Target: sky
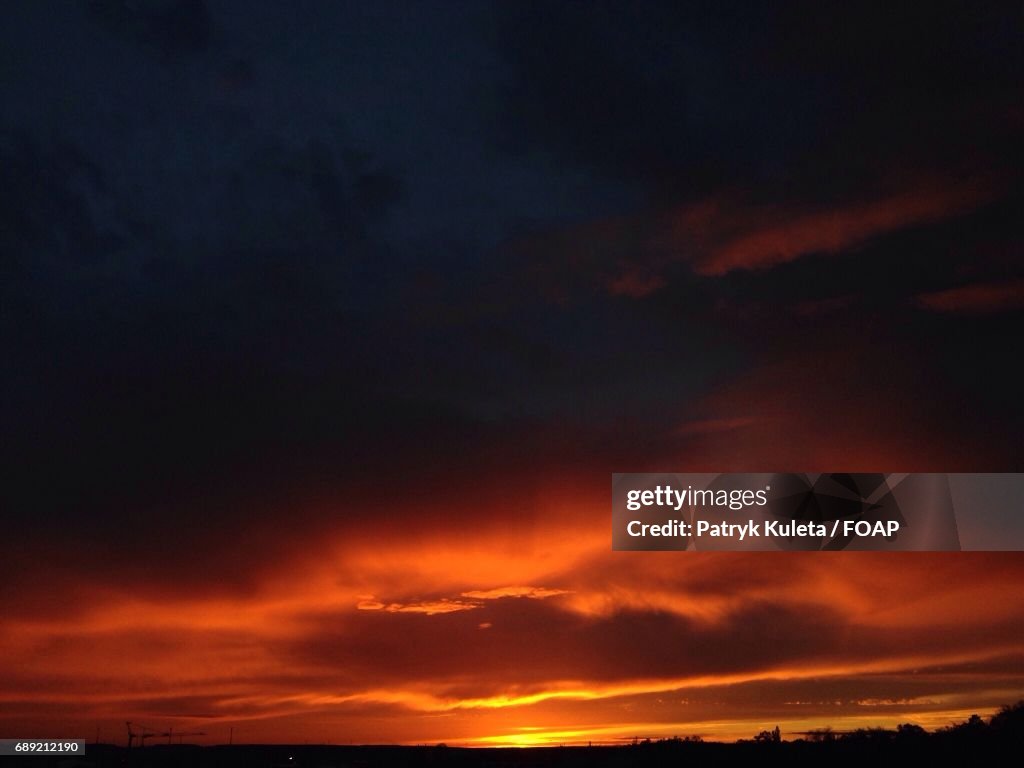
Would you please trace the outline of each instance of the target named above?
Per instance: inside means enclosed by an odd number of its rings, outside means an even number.
[[[0,736],[125,739],[124,721],[207,734],[199,743],[246,742],[419,743],[534,745],[696,734],[729,741],[779,724],[784,733],[914,722],[932,728],[1024,698],[1024,559],[1018,553],[612,553],[608,483],[612,472],[847,471],[1020,472],[1024,430],[1019,340],[1024,330],[1022,18],[1020,3],[933,3],[928,9],[860,3],[460,2],[231,2],[224,0],[12,2],[0,27],[0,407],[3,544],[0,583]]]

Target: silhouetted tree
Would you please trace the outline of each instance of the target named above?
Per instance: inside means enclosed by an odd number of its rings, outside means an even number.
[[[876,727],[874,728],[860,728],[840,737],[844,740],[866,742],[882,742],[889,741],[896,735],[895,732],[881,728]]]
[[[1001,734],[1024,734],[1024,699],[1012,705],[1007,705],[1001,708],[992,718],[990,722],[990,727]]]
[[[896,732],[897,738],[906,740],[923,738],[927,736],[927,731],[919,725],[911,723],[902,723],[897,726]]]
[[[831,727],[826,727],[824,728],[807,731],[806,735],[810,741],[820,743],[835,741],[836,736]]]

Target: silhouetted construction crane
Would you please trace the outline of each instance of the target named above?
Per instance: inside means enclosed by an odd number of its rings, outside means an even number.
[[[134,723],[141,731],[137,733],[132,730],[133,723],[130,721],[126,721],[128,736],[128,747],[130,751],[134,739],[138,738],[140,748],[145,746],[145,739],[158,735],[156,730],[150,728],[139,723]]]
[[[162,737],[167,736],[169,746],[172,743],[171,740],[173,736],[178,736],[180,745],[182,742],[182,738],[186,736],[205,736],[206,732],[173,732],[173,728],[169,728],[167,732],[158,735]]]

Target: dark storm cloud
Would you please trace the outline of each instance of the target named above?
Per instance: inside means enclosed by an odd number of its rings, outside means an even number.
[[[85,0],[84,5],[90,18],[116,36],[154,46],[164,53],[199,53],[207,50],[214,33],[212,19],[205,0],[151,0],[139,3],[128,0]]]
[[[885,80],[879,59],[896,65],[906,26],[879,41],[869,63],[815,42],[806,60],[795,55],[788,36],[847,39],[846,27],[802,13],[653,6],[642,16],[605,3],[580,16],[568,6],[503,6],[497,16],[429,14],[430,29],[452,30],[458,61],[491,64],[476,81],[457,68],[437,87],[409,72],[438,55],[395,6],[366,12],[338,6],[318,18],[327,33],[309,44],[318,68],[290,62],[285,33],[253,46],[270,28],[302,33],[297,16],[260,9],[239,17],[227,6],[168,1],[149,4],[95,2],[56,14],[51,23],[79,55],[81,81],[107,79],[115,86],[95,93],[42,77],[73,121],[60,126],[44,98],[24,92],[4,150],[14,183],[8,187],[4,340],[14,355],[5,415],[22,521],[45,510],[52,527],[71,522],[107,541],[115,529],[134,552],[153,552],[151,520],[179,519],[185,529],[201,517],[211,531],[232,531],[251,509],[287,504],[294,490],[319,481],[344,487],[354,462],[383,467],[391,454],[413,458],[424,434],[449,446],[453,463],[461,448],[515,435],[502,457],[549,438],[528,423],[586,423],[575,435],[612,434],[621,449],[665,440],[637,424],[686,418],[678,403],[739,366],[744,345],[722,345],[719,329],[740,323],[751,293],[789,300],[793,273],[736,279],[720,290],[649,258],[645,217],[561,239],[532,263],[517,249],[491,250],[519,229],[545,230],[543,216],[521,202],[530,186],[479,146],[506,147],[520,177],[553,149],[561,164],[594,166],[662,200],[739,184],[756,198],[774,190],[754,159],[778,169],[806,151],[844,89],[831,87],[864,66],[871,95]],[[813,302],[859,292],[858,282],[880,285],[885,255],[840,277],[805,271],[795,302]],[[499,113],[502,134],[457,143],[485,163],[477,169],[444,153],[444,141],[473,136]],[[942,19],[930,39],[971,53],[992,20],[982,16],[964,39],[950,37]],[[352,105],[369,102],[377,78],[395,103],[371,109],[378,135],[366,131]],[[977,95],[997,104],[1013,74],[997,72]],[[567,280],[612,295],[562,303]],[[936,58],[928,47],[900,71],[914,82]],[[464,200],[483,187],[497,202],[487,216]],[[537,170],[540,188],[558,189],[563,171],[551,165]],[[296,90],[323,95],[318,110],[294,110]],[[41,66],[14,45],[19,71],[40,77]],[[968,57],[968,80],[1004,51]],[[382,53],[355,32],[392,32]],[[810,204],[794,174],[793,214]],[[743,232],[743,204],[721,226]],[[806,72],[820,69],[826,81],[805,92]],[[397,130],[417,114],[412,144]],[[526,418],[523,430],[488,426]],[[475,112],[456,99],[483,95]],[[626,407],[631,423],[606,426]],[[633,297],[654,302],[640,310],[624,304]],[[447,212],[435,200],[463,200]]]
[[[836,620],[825,611],[810,615],[775,605],[751,605],[713,629],[678,616],[638,611],[597,619],[577,616],[559,609],[554,598],[541,604],[534,601],[500,600],[482,610],[433,617],[381,613],[327,621],[309,633],[310,638],[291,650],[292,663],[300,666],[329,667],[340,665],[389,686],[420,682],[453,687],[461,698],[494,695],[504,679],[515,679],[527,692],[547,682],[568,679],[608,681],[708,675],[756,669],[818,658],[819,652],[836,646]],[[487,669],[497,685],[458,690],[459,684],[473,669]],[[460,637],[460,654],[437,656],[437,649]],[[485,620],[494,626],[482,632],[477,625]],[[536,634],[537,625],[549,627],[543,634]],[[740,628],[758,627],[756,635]],[[414,644],[404,640],[416,636]]]
[[[486,264],[487,247],[517,218],[535,215],[547,174],[493,158],[475,138],[478,120],[466,106],[483,89],[461,64],[488,57],[474,36],[484,30],[477,17],[395,5],[321,7],[312,38],[303,18],[281,9],[170,1],[151,3],[100,2],[20,9],[8,48],[12,108],[3,125],[4,197],[4,340],[12,361],[4,373],[4,449],[15,525],[51,534],[65,526],[69,536],[130,552],[153,552],[157,522],[176,519],[184,530],[200,519],[213,539],[252,515],[252,497],[283,499],[321,478],[342,486],[356,462],[382,467],[393,456],[408,463],[425,434],[450,445],[480,438],[470,422],[480,414],[505,416],[508,393],[550,379],[561,396],[575,384],[557,380],[558,353],[546,346],[544,323],[524,332],[511,317],[482,322],[477,311],[464,329],[419,328],[415,292],[419,274],[438,281],[444,304],[462,305],[495,270]],[[69,54],[65,60],[39,58],[40,49],[59,38]],[[422,32],[456,32],[442,52]],[[473,208],[481,190],[498,202]],[[450,72],[442,83],[428,64]],[[543,390],[529,409],[542,411]],[[476,171],[479,160],[498,171]]]
[[[887,166],[897,173],[953,165],[1001,164],[1009,153],[1019,166],[1021,155],[1014,139],[1015,104],[1024,58],[1015,42],[1020,10],[1013,4],[938,3],[927,11],[852,2],[826,12],[816,4],[706,4],[646,3],[642,14],[629,2],[590,3],[584,15],[575,4],[519,3],[505,5],[500,41],[515,73],[508,90],[503,136],[512,148],[543,148],[618,177],[640,178],[658,198],[691,199],[724,188],[775,201],[812,190],[818,198],[838,200],[871,186]]]
[[[9,155],[21,195],[5,209],[17,234],[7,250],[13,276],[5,290],[4,338],[16,364],[8,379],[12,398],[6,420],[24,436],[11,458],[37,470],[54,461],[66,469],[34,494],[61,494],[61,484],[78,480],[99,488],[157,482],[164,472],[170,488],[192,473],[180,460],[186,452],[200,465],[233,461],[228,445],[258,454],[261,444],[310,427],[329,435],[331,424],[315,425],[300,415],[308,406],[298,394],[310,376],[320,374],[314,389],[337,403],[336,418],[345,421],[353,397],[367,397],[373,385],[369,345],[359,338],[368,319],[349,300],[359,289],[353,284],[373,278],[361,273],[367,247],[361,224],[380,203],[378,192],[366,192],[367,174],[340,175],[314,146],[308,168],[259,180],[301,199],[275,222],[261,221],[258,203],[233,198],[224,216],[240,228],[236,241],[217,250],[205,244],[163,243],[147,234],[116,233],[101,229],[90,213],[95,202],[76,188],[90,166],[71,156],[44,154],[25,142]],[[306,249],[289,244],[287,228],[302,226],[294,217],[305,219]],[[267,231],[262,243],[250,230],[257,226]],[[347,375],[353,364],[363,369],[360,378]],[[274,225],[285,228],[275,243]]]

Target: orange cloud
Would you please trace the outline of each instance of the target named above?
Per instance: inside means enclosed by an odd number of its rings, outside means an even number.
[[[695,234],[698,240],[713,240],[709,248],[695,260],[694,271],[707,276],[720,276],[732,271],[764,269],[787,263],[808,255],[837,253],[852,248],[873,237],[967,212],[991,197],[991,189],[988,184],[970,183],[933,182],[879,199],[822,210],[769,209],[731,211],[720,220],[716,217],[702,223],[708,228],[704,231],[686,232],[687,218],[683,217],[683,234]]]
[[[361,599],[356,605],[357,610],[368,611],[382,611],[388,613],[419,613],[427,615],[437,615],[477,609],[483,607],[484,601],[511,598],[543,599],[568,594],[566,590],[524,586],[494,588],[489,590],[473,590],[462,592],[461,596],[470,600],[451,599],[443,597],[439,599],[404,603],[398,602],[384,603],[369,597]]]
[[[373,600],[362,600],[356,606],[358,610],[369,611],[383,611],[389,613],[419,613],[427,615],[434,615],[471,610],[479,607],[478,603],[453,600],[443,598],[439,600],[408,603],[394,603],[386,604]]]
[[[610,551],[606,465],[623,457],[617,452],[582,469],[557,465],[524,491],[472,495],[482,479],[439,512],[412,495],[380,502],[378,521],[340,520],[266,568],[252,566],[252,588],[211,599],[168,583],[160,593],[143,595],[132,585],[79,583],[80,606],[72,613],[55,606],[1,615],[0,731],[14,735],[27,732],[120,734],[125,719],[208,731],[210,741],[224,740],[229,726],[250,741],[339,740],[519,744],[628,738],[637,735],[701,733],[716,738],[747,737],[778,722],[792,729],[914,721],[931,726],[966,710],[987,712],[1024,694],[1024,559],[1014,554],[772,553],[627,553]],[[777,357],[690,406],[701,418],[666,419],[659,463],[681,469],[718,471],[779,464],[804,469],[959,469],[986,458],[973,449],[960,454],[921,425],[912,397],[914,380],[889,367],[880,390],[862,384],[873,360],[871,345],[842,345]],[[573,470],[593,482],[569,482]]]
[[[1003,282],[978,283],[935,292],[922,294],[917,297],[918,303],[924,308],[938,312],[979,314],[1024,309],[1024,280],[1011,280]]]
[[[602,290],[609,295],[642,299],[662,289],[668,282],[667,272],[676,264],[687,264],[696,275],[718,278],[736,271],[766,270],[811,256],[844,253],[882,236],[968,214],[997,197],[1002,185],[989,177],[962,179],[930,177],[903,183],[893,191],[835,203],[804,200],[760,205],[738,201],[725,195],[662,212],[595,221],[527,241],[514,246],[528,255],[530,285],[562,303],[570,296],[574,286]],[[794,309],[799,314],[818,314],[844,308],[857,297],[846,296],[818,301],[806,301]]]
[[[83,728],[87,720],[112,730],[125,718],[188,725],[249,724],[251,739],[295,738],[295,718],[309,724],[308,736],[327,740],[373,720],[378,731],[358,731],[385,741],[445,740],[462,743],[542,743],[547,739],[613,740],[646,722],[658,734],[701,733],[718,738],[750,736],[759,717],[800,725],[940,719],[965,706],[995,708],[1023,686],[1024,561],[1013,555],[796,554],[774,557],[735,553],[617,553],[582,545],[577,559],[532,567],[549,571],[543,583],[565,584],[564,588],[521,586],[458,590],[463,599],[383,602],[364,592],[345,608],[343,585],[333,594],[315,570],[281,593],[270,583],[258,594],[213,606],[200,600],[142,604],[125,592],[79,617],[0,621],[0,641],[11,671],[0,685],[7,712],[34,712],[36,724]],[[391,575],[419,592],[420,559],[431,562],[433,543],[403,550],[406,565]],[[448,549],[449,579],[471,581],[476,545],[501,546],[499,535],[466,546],[469,568],[463,570],[458,548]],[[486,622],[464,614],[463,601],[486,613]],[[27,722],[0,715],[3,730]],[[813,702],[841,698],[844,708]],[[795,700],[812,702],[787,715]],[[637,717],[624,725],[624,706]],[[534,741],[511,737],[531,732]]]
[[[473,590],[461,593],[463,597],[485,600],[499,599],[508,597],[517,598],[542,599],[567,594],[567,590],[524,586],[510,586],[484,590]]]

